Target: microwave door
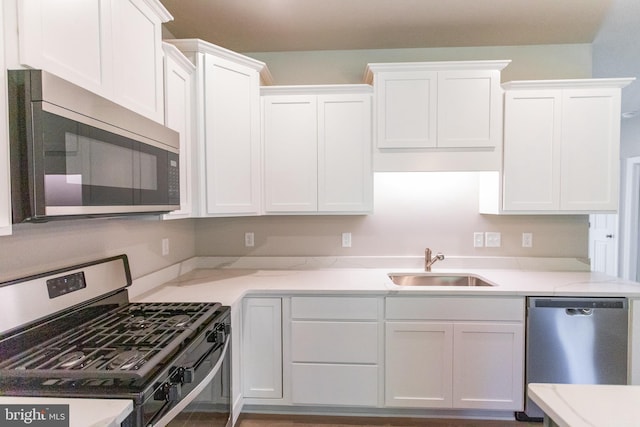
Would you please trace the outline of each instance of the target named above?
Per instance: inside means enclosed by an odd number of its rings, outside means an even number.
[[[132,185],[133,179],[134,141],[44,111],[46,131],[43,135],[44,181],[44,199],[46,216],[59,215],[76,215],[104,213],[106,207],[112,207],[113,214],[122,209],[117,206],[133,205],[134,199]]]

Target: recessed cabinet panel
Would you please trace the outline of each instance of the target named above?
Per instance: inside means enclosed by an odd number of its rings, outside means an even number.
[[[244,397],[251,398],[282,398],[282,300],[278,298],[248,298],[243,300],[242,329],[242,360]]]
[[[204,136],[206,195],[206,215],[227,214],[257,214],[259,210],[260,156],[258,88],[258,73],[254,70],[214,56],[206,54],[204,58],[205,123]]]
[[[524,340],[522,323],[455,323],[454,330],[453,407],[464,408],[515,410],[523,404],[524,387],[523,378],[524,355],[523,346]]]
[[[438,118],[437,122],[438,136],[438,147],[495,147],[499,132],[499,127],[494,124],[499,123],[501,114],[499,90],[494,73],[490,72],[471,71],[443,72],[438,74]]]
[[[264,165],[265,185],[265,208],[267,212],[317,211],[317,105],[315,96],[297,96],[265,97],[263,130],[265,145]]]
[[[192,104],[193,100],[193,87],[195,67],[190,63],[178,49],[171,45],[167,44],[163,46],[165,50],[165,125],[179,132],[180,138],[180,155],[179,159],[180,181],[180,209],[163,216],[164,219],[174,219],[192,216],[193,197],[193,184],[192,180],[193,168],[192,158],[194,145],[193,136],[193,129],[194,125]]]
[[[378,322],[313,322],[293,321],[291,327],[292,352],[291,356],[292,362],[339,363],[365,363],[374,364],[378,363],[377,351],[378,341]]]
[[[437,72],[416,72],[405,72],[383,73],[376,77],[378,111],[377,115],[378,137],[377,148],[436,147],[436,112],[437,90]]]
[[[345,96],[318,96],[318,103],[318,171],[318,210],[322,212],[365,212],[371,208],[373,198],[371,136],[371,95],[354,95]]]
[[[453,356],[452,352],[453,328],[452,324],[433,322],[386,322],[385,382],[385,405],[403,407],[450,407],[452,403],[452,385],[451,381]]]
[[[104,59],[112,55],[112,27],[106,23],[111,22],[111,0],[59,1],[37,0],[21,2],[20,15],[20,60],[22,64],[39,69],[43,69],[100,94],[107,94],[113,83],[113,70]]]
[[[507,93],[505,97],[505,137],[506,143],[504,149],[504,202],[506,210],[547,210],[559,208],[560,188],[557,184],[560,172],[560,148],[557,142],[561,134],[561,101],[558,91]]]
[[[327,364],[315,364],[295,363],[292,367],[291,401],[295,404],[362,406],[373,407],[377,406],[378,388],[378,370],[377,366]]]
[[[586,94],[582,91],[564,90],[563,107],[562,160],[561,191],[562,195],[561,208],[568,210],[613,210],[617,209],[618,191],[620,102],[612,90],[593,90]]]
[[[140,113],[162,123],[163,117],[163,83],[161,23],[143,0],[115,0],[112,4],[114,21],[118,23],[114,28],[114,70],[115,78],[114,85],[115,97],[122,104]]]

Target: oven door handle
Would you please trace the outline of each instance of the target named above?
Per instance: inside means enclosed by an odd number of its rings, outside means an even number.
[[[228,351],[229,344],[231,340],[227,340],[221,353],[215,365],[202,381],[190,392],[158,420],[154,423],[149,424],[149,427],[164,427],[190,403],[194,400],[197,395],[199,395],[202,390],[211,383],[212,379],[216,376],[220,369]]]

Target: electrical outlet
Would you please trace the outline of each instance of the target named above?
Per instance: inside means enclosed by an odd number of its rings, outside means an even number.
[[[162,255],[165,256],[169,255],[170,250],[169,239],[167,238],[163,238],[161,242],[162,250]]]
[[[488,247],[500,247],[501,245],[501,233],[499,232],[486,232],[485,235],[485,246]]]
[[[522,247],[529,248],[531,248],[533,245],[533,237],[532,233],[525,232],[527,233],[522,233]]]
[[[474,232],[473,237],[473,246],[476,247],[484,247],[484,233],[482,232]]]
[[[254,247],[255,243],[254,237],[254,233],[252,232],[246,232],[244,238],[245,243],[245,247]]]
[[[350,232],[344,232],[346,233],[342,233],[342,247],[344,248],[348,248],[352,246],[352,236]]]

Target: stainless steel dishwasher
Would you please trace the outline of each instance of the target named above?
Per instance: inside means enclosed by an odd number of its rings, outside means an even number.
[[[527,305],[526,357],[526,383],[607,384],[627,384],[628,305],[626,298],[609,298],[529,297]],[[543,411],[527,397],[524,412],[516,414],[517,418],[523,420],[543,417]]]

